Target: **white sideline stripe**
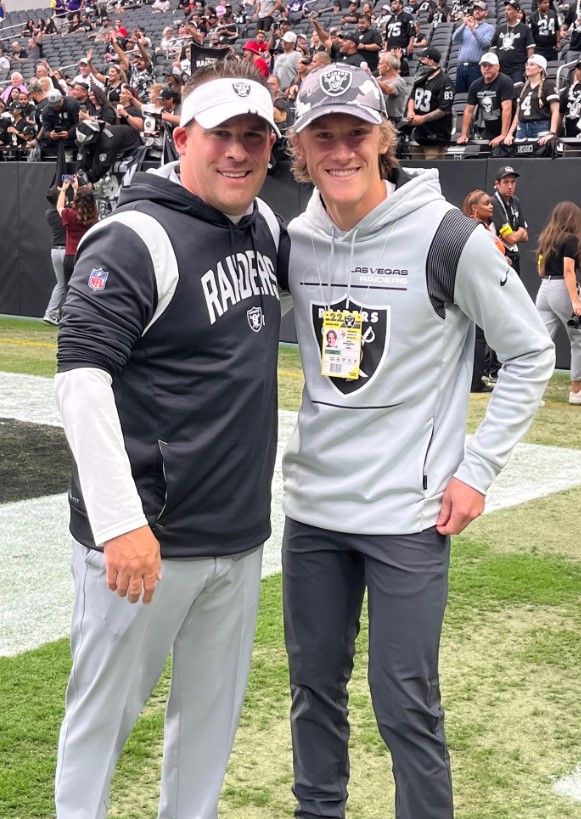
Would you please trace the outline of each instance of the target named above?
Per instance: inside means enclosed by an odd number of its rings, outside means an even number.
[[[581,803],[581,765],[574,770],[572,774],[563,777],[557,780],[553,787],[553,791],[558,795],[570,798]]]
[[[0,372],[0,418],[11,418],[19,421],[56,426],[62,426],[54,396],[53,380],[40,377]]]
[[[0,656],[10,656],[35,647],[68,634],[72,609],[73,589],[70,573],[70,536],[68,532],[68,511],[66,495],[57,495],[0,506]],[[495,482],[488,496],[486,513],[512,506],[581,484],[581,452],[555,447],[519,444],[507,467]],[[53,397],[52,381],[38,377],[0,373],[0,417],[61,426]],[[272,519],[273,533],[265,548],[262,576],[274,574],[281,569],[280,552],[283,528],[281,458],[296,421],[296,413],[279,411],[279,440],[273,487]]]

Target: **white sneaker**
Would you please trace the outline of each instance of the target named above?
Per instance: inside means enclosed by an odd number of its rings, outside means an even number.
[[[570,404],[581,405],[581,391],[576,393],[575,394],[572,390],[569,394],[569,402]]]

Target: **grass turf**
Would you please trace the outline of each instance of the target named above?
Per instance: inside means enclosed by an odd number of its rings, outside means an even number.
[[[581,804],[551,793],[553,778],[573,770],[581,759],[581,702],[578,695],[578,670],[580,666],[581,576],[576,520],[581,502],[581,489],[573,489],[482,517],[454,541],[450,582],[450,595],[442,644],[441,676],[459,819],[581,819]],[[220,816],[229,819],[281,819],[292,816],[290,735],[288,725],[288,683],[282,635],[280,576],[264,580],[253,666],[244,710],[223,793]],[[70,660],[66,641],[59,641],[18,657],[0,659],[0,753],[4,763],[0,771],[0,815],[5,819],[51,819],[56,742]],[[366,685],[366,619],[364,615],[351,691],[352,729],[349,816],[359,819],[378,819],[393,814],[393,796],[388,755],[377,733]],[[164,701],[168,683],[167,672],[150,700],[123,753],[113,787],[110,816],[120,819],[152,819],[156,816]],[[547,406],[539,411],[527,441],[581,449],[580,409],[567,406],[568,378],[555,375],[546,394]],[[1,347],[10,367],[0,359],[1,370],[50,375],[54,370],[54,348],[6,344]],[[303,383],[296,349],[282,346],[279,361],[281,407],[297,410]],[[0,322],[0,338],[41,343],[54,343],[54,330],[34,322]],[[489,399],[474,395],[470,403],[469,430],[474,431]]]
[[[551,794],[552,778],[573,769],[579,760],[580,703],[578,693],[581,563],[566,556],[506,552],[506,545],[488,537],[483,520],[479,530],[456,538],[450,580],[450,597],[442,645],[442,676],[448,735],[453,764],[458,816],[467,819],[537,819],[541,817],[581,817],[581,805]],[[281,819],[292,815],[290,738],[287,719],[288,683],[282,636],[280,575],[264,580],[254,659],[246,703],[222,798],[221,816],[239,819]],[[69,660],[66,640],[14,658],[0,660],[0,752],[5,762],[0,778],[0,814],[7,819],[45,819],[52,816],[51,800],[55,750]],[[364,617],[351,693],[352,725],[352,774],[350,816],[371,819],[391,815],[392,792],[388,756],[377,734],[366,686],[366,621]],[[122,819],[155,819],[164,703],[168,680],[166,674],[148,704],[122,756],[113,787],[110,816]],[[543,519],[543,499],[525,505],[531,526]]]

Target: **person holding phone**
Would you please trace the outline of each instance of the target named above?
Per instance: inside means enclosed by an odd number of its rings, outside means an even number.
[[[42,122],[43,142],[46,148],[57,148],[61,142],[67,149],[76,147],[75,138],[75,130],[79,120],[80,105],[78,101],[70,96],[65,96],[56,88],[52,88],[46,95],[46,104],[42,112]]]
[[[65,254],[63,262],[65,285],[68,286],[74,267],[79,242],[88,230],[98,221],[99,217],[94,195],[92,189],[88,186],[80,186],[77,175],[63,174],[61,187],[56,207],[65,228]],[[66,206],[67,193],[71,186],[74,192],[72,203],[70,207]]]

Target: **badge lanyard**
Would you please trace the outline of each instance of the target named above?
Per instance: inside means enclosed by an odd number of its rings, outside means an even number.
[[[321,375],[350,380],[359,379],[359,370],[362,353],[362,312],[350,310],[351,274],[357,230],[355,230],[351,242],[351,247],[347,286],[346,309],[341,311],[331,309],[332,291],[332,276],[334,258],[335,234],[333,229],[329,264],[328,299],[323,313],[321,356]],[[323,293],[323,284],[317,260],[313,234],[311,237],[313,253],[321,290]]]

